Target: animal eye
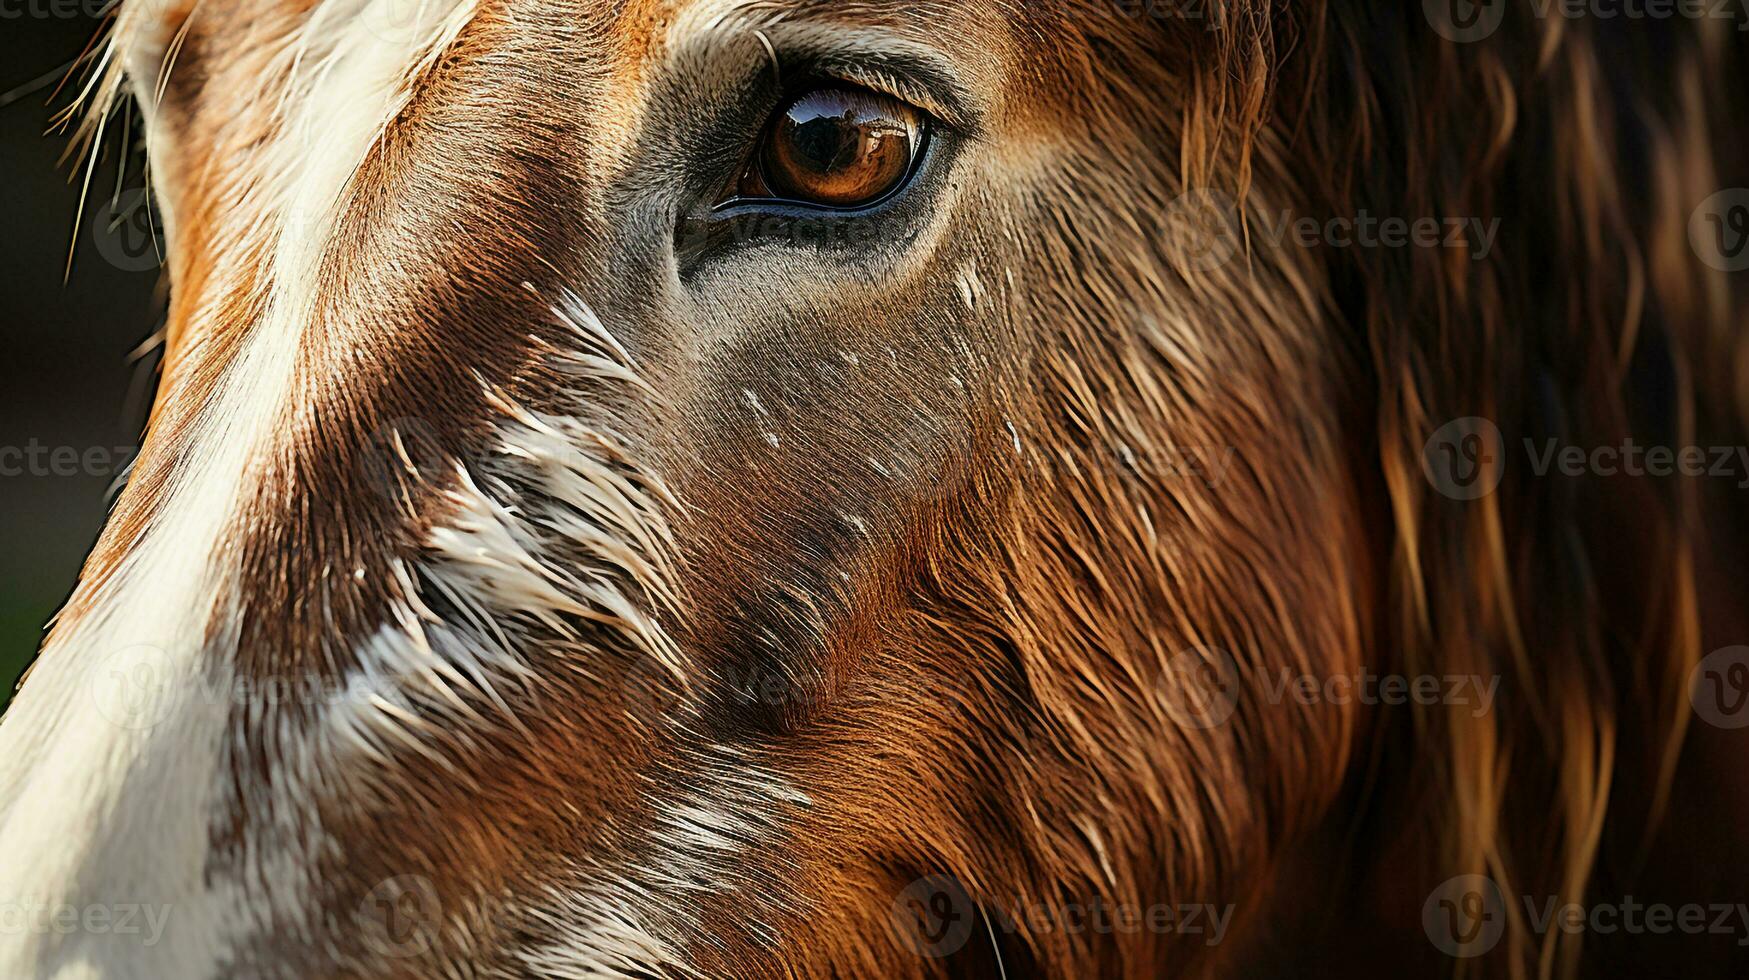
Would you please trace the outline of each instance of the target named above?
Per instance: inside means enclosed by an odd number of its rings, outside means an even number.
[[[818,88],[790,100],[773,117],[736,191],[740,198],[776,198],[835,208],[850,208],[870,204],[893,192],[909,178],[928,129],[923,112],[893,97],[857,88]]]

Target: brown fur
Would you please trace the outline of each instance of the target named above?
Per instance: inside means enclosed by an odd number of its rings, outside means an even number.
[[[1694,260],[1686,218],[1710,192],[1745,183],[1742,43],[1728,24],[1538,20],[1516,6],[1494,38],[1457,45],[1429,30],[1417,3],[1229,1],[1186,20],[1093,3],[758,4],[694,51],[661,42],[687,5],[489,2],[360,171],[274,458],[261,460],[250,517],[232,532],[239,634],[208,639],[249,675],[348,674],[357,643],[411,597],[384,570],[432,560],[421,533],[445,519],[443,469],[409,479],[407,505],[358,493],[371,433],[416,416],[453,459],[489,456],[492,390],[541,411],[607,417],[638,462],[675,490],[675,578],[687,601],[669,625],[687,654],[688,689],[638,668],[608,640],[581,653],[540,623],[516,623],[510,645],[537,678],[510,693],[509,716],[475,692],[465,713],[426,703],[430,744],[343,772],[301,817],[339,842],[323,853],[247,806],[275,778],[280,720],[238,716],[228,782],[236,812],[215,820],[215,875],[261,851],[307,847],[322,909],[309,942],[275,921],[237,965],[263,976],[489,974],[568,925],[531,897],[588,869],[647,867],[660,802],[745,767],[775,773],[808,796],[746,812],[761,836],[711,874],[723,893],[653,892],[654,914],[703,976],[991,976],[998,955],[1009,976],[1601,975],[1658,968],[1721,976],[1744,965],[1733,939],[1535,935],[1515,906],[1505,941],[1461,964],[1422,935],[1421,902],[1445,878],[1483,872],[1512,895],[1740,902],[1749,879],[1740,737],[1689,728],[1686,683],[1701,653],[1744,637],[1737,490],[1697,481],[1539,479],[1510,466],[1497,492],[1467,503],[1439,496],[1419,468],[1428,434],[1453,417],[1493,418],[1507,442],[1737,444],[1749,409],[1740,282]],[[976,120],[906,252],[876,260],[787,257],[676,283],[634,205],[731,86],[712,58],[761,63],[750,28],[794,40],[810,25],[876,25],[922,43],[973,39],[954,55]],[[149,518],[179,460],[179,430],[259,311],[262,268],[246,205],[269,113],[260,66],[308,4],[198,5],[154,135],[177,161],[171,352],[150,442],[68,614],[76,620]],[[1244,202],[1245,214],[1501,217],[1501,239],[1486,262],[1438,248],[1282,248],[1253,233],[1246,253],[1211,271],[1172,249],[1171,204],[1199,189]],[[986,918],[1067,902],[1237,904],[1229,938],[1020,930],[929,960],[889,941],[894,896],[922,875],[952,876]],[[1246,695],[1223,725],[1185,725],[1172,665],[1185,651],[1225,651],[1250,693],[1280,672],[1498,675],[1503,695],[1492,712],[1271,703]],[[344,919],[379,881],[412,871],[432,877],[451,917],[426,957],[372,963]],[[627,345],[659,399],[572,387],[546,354],[572,342],[544,308],[560,288],[576,288]],[[1215,485],[1167,465],[1184,446],[1231,451],[1231,467]],[[750,677],[782,692],[751,703],[736,692]]]

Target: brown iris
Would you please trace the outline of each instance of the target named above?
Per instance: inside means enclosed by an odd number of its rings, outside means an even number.
[[[838,208],[866,205],[888,194],[906,179],[922,140],[923,123],[920,111],[896,99],[866,90],[823,87],[794,98],[776,115],[748,172],[737,189],[742,196],[781,198]]]

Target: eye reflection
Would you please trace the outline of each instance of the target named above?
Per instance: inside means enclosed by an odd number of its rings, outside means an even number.
[[[809,91],[790,101],[776,114],[736,193],[743,198],[778,198],[836,208],[856,207],[874,202],[898,188],[909,175],[923,139],[925,125],[921,111],[895,98],[866,90],[845,88],[823,88]]]

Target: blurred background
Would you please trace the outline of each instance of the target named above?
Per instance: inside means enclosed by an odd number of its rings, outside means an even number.
[[[145,208],[140,161],[136,158],[122,176],[122,139],[112,135],[98,164],[76,243],[72,239],[83,171],[61,160],[71,141],[50,131],[55,111],[70,102],[67,90],[49,101],[61,78],[102,25],[98,0],[24,0],[0,6],[0,228],[0,328],[5,334],[0,350],[0,706],[10,699],[16,679],[34,653],[46,623],[65,599],[106,514],[110,491],[136,446],[155,375],[155,355],[129,358],[157,330],[162,314],[157,256]]]

